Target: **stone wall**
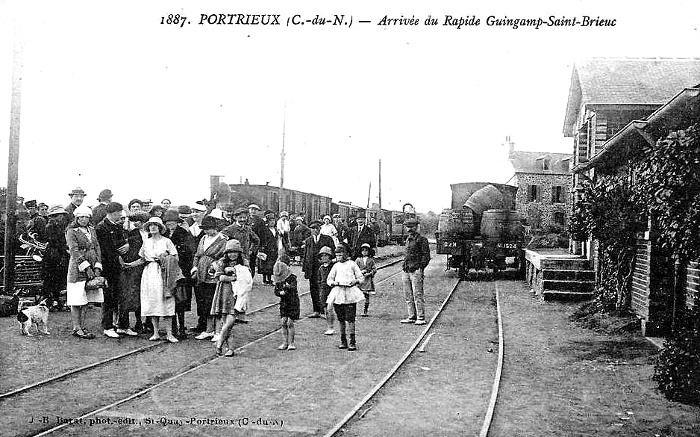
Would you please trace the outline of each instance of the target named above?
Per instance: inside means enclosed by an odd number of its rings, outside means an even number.
[[[568,227],[570,211],[570,197],[571,175],[551,174],[539,174],[517,173],[518,187],[516,202],[516,208],[523,216],[528,218],[528,224],[533,228],[545,228],[550,225],[555,225],[554,214],[560,211],[564,216],[564,228]],[[552,203],[552,191],[555,186],[562,186],[561,203]],[[536,201],[529,201],[531,184],[539,186],[539,195]]]

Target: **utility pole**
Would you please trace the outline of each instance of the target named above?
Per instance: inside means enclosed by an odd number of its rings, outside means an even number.
[[[15,270],[15,244],[14,240],[16,225],[16,211],[20,129],[21,86],[22,66],[22,48],[18,33],[15,28],[12,87],[10,135],[9,140],[8,173],[8,178],[6,202],[6,216],[4,248],[4,273],[3,282],[5,294],[13,294]]]
[[[283,127],[282,147],[281,154],[281,162],[280,185],[279,189],[278,212],[278,218],[283,209],[284,179],[284,170],[285,148],[285,141],[286,119],[286,101],[284,106]]]
[[[371,180],[369,183],[368,195],[367,204],[367,209],[371,208],[370,207],[370,203],[371,189]]]
[[[379,208],[381,211],[382,207],[382,203],[381,186],[381,159],[379,159],[379,186],[378,191],[379,195],[378,199],[379,203]]]

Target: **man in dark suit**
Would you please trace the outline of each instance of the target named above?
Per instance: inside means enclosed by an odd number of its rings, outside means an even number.
[[[121,291],[121,268],[120,257],[128,251],[129,247],[125,231],[123,227],[122,206],[119,202],[110,202],[106,207],[106,217],[99,222],[95,228],[102,256],[103,273],[108,285],[104,292],[104,301],[102,305],[102,325],[105,336],[112,338],[119,338],[119,334],[125,334],[131,336],[137,335],[137,333],[128,328],[128,316],[119,311],[119,295]],[[115,332],[114,317],[115,313],[118,318],[118,326]],[[126,328],[121,326],[126,317]]]
[[[334,250],[335,246],[333,239],[329,236],[320,234],[320,228],[322,223],[319,221],[314,221],[309,224],[311,231],[311,236],[304,241],[304,258],[302,268],[305,278],[309,280],[309,285],[313,308],[313,312],[309,317],[314,318],[318,318],[325,308],[325,302],[321,302],[319,289],[318,278],[320,262],[319,257],[319,252],[322,247],[326,246]]]
[[[264,221],[261,216],[261,210],[259,206],[255,204],[248,205],[249,217],[249,223],[252,230],[257,236],[260,240],[260,236],[264,233],[265,229],[265,225]],[[255,275],[256,263],[258,249],[254,247],[250,254],[250,268],[252,277],[256,276]]]
[[[358,216],[356,220],[357,225],[350,229],[349,239],[354,260],[361,255],[361,246],[365,243],[369,244],[373,252],[376,246],[376,236],[373,230],[366,223],[366,218],[363,216]]]

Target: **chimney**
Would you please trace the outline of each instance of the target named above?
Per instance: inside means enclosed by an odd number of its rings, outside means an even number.
[[[513,153],[514,149],[514,142],[511,141],[511,137],[509,136],[506,137],[506,142],[508,146],[509,154],[509,156]]]

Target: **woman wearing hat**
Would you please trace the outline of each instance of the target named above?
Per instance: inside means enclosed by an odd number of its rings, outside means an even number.
[[[141,316],[151,316],[154,335],[148,339],[154,341],[160,339],[159,330],[159,318],[162,317],[164,322],[168,341],[174,343],[179,342],[173,335],[170,317],[175,315],[175,300],[172,293],[177,280],[183,277],[177,262],[177,251],[171,240],[163,235],[166,229],[159,217],[151,217],[145,225],[150,237],[144,241],[139,254],[146,263],[141,280]]]
[[[48,221],[45,227],[44,234],[46,238],[47,246],[44,253],[42,266],[43,278],[43,286],[42,288],[45,298],[50,298],[55,306],[60,309],[63,306],[59,299],[61,290],[66,290],[68,266],[69,262],[68,249],[66,238],[66,228],[68,224],[67,220],[68,214],[61,205],[53,205],[48,211]]]
[[[145,262],[139,255],[143,242],[147,240],[149,236],[148,232],[143,225],[148,221],[150,217],[148,213],[141,211],[128,213],[128,218],[133,228],[128,232],[127,239],[129,246],[129,250],[122,257],[124,262],[122,274],[122,305],[121,312],[127,315],[127,319],[120,323],[120,328],[129,329],[128,318],[128,312],[134,312],[136,319],[135,329],[138,333],[144,329],[141,319],[140,307],[141,283],[142,274],[145,266]],[[150,332],[152,327],[148,322],[145,331]]]
[[[66,304],[71,307],[71,317],[73,324],[73,335],[85,339],[95,338],[84,326],[87,307],[88,302],[103,302],[101,290],[86,291],[86,282],[101,275],[102,268],[100,247],[96,233],[90,222],[92,211],[86,206],[81,205],[74,210],[75,219],[65,232],[70,255],[67,278],[67,299]]]
[[[244,265],[243,250],[238,240],[232,239],[226,242],[222,258],[212,264],[213,276],[217,281],[210,314],[218,317],[225,318],[219,337],[216,342],[216,353],[221,356],[223,346],[226,345],[226,351],[224,355],[228,357],[233,356],[233,350],[229,348],[228,340],[237,315],[246,313],[250,293],[252,286],[252,278],[249,268]]]
[[[336,248],[339,244],[338,232],[332,221],[330,216],[327,215],[323,217],[323,223],[320,228],[320,234],[330,236],[333,240],[335,246]]]
[[[202,219],[201,228],[204,234],[200,240],[193,261],[193,266],[190,273],[195,281],[195,294],[198,317],[198,326],[194,329],[202,332],[195,339],[202,340],[214,337],[214,319],[210,314],[215,289],[217,281],[210,269],[213,262],[221,257],[225,249],[226,239],[217,229],[217,220],[213,217],[207,216]]]

